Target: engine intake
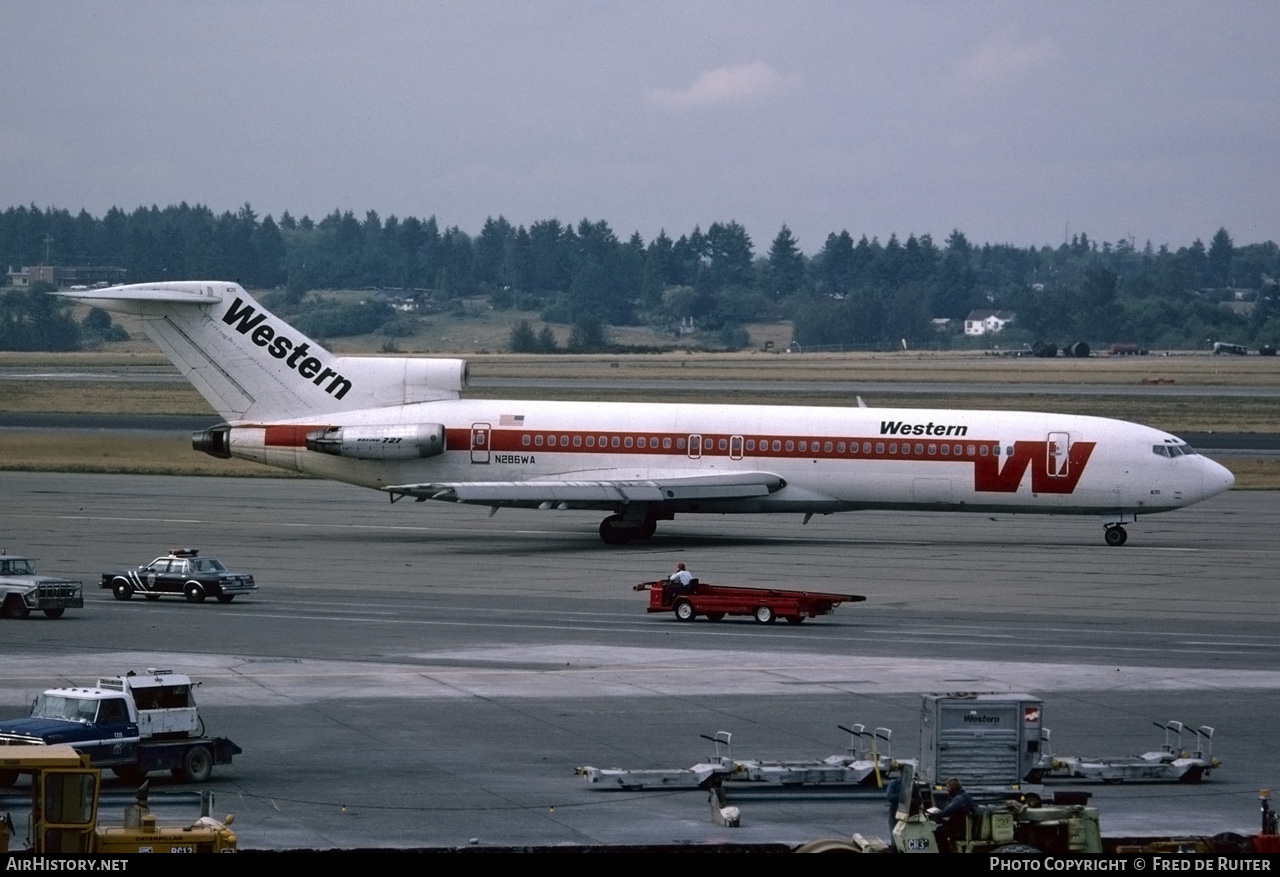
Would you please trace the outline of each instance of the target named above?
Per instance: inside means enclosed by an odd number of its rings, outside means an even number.
[[[308,450],[349,458],[371,460],[401,460],[431,457],[442,453],[445,449],[445,427],[441,424],[411,424],[407,425],[334,427],[307,433],[306,446]]]

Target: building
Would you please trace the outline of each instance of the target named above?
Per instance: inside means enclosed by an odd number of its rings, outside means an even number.
[[[105,286],[121,284],[126,281],[127,269],[115,266],[63,266],[40,265],[36,266],[24,266],[19,270],[15,270],[10,266],[7,271],[8,282],[14,287],[25,288],[37,283],[46,282],[58,288],[65,288],[77,286],[88,287],[96,285]]]
[[[1015,316],[1014,312],[1003,310],[974,310],[969,313],[965,320],[965,334],[969,336],[978,336],[991,333],[998,333],[1014,320]]]

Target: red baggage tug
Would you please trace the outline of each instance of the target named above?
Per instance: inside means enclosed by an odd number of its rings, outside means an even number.
[[[634,591],[648,590],[651,596],[647,612],[673,612],[680,621],[691,621],[701,614],[711,621],[719,621],[727,615],[751,616],[760,624],[770,624],[780,617],[793,624],[799,624],[806,618],[829,614],[843,602],[863,602],[866,596],[857,595],[706,584],[694,579],[686,590],[674,588],[665,581],[648,582],[635,585]]]

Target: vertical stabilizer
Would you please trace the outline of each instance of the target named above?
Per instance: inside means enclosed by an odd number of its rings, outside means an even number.
[[[98,307],[139,316],[148,335],[224,419],[255,422],[313,417],[352,410],[454,398],[465,384],[466,364],[459,360],[337,356],[275,316],[233,282],[183,281],[152,284],[139,284],[76,292],[72,298]]]

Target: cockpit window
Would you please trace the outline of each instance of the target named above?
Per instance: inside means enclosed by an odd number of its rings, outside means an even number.
[[[1190,446],[1185,444],[1180,446],[1181,452],[1185,455],[1198,455],[1198,452]]]
[[[1165,457],[1170,456],[1168,447],[1162,444],[1158,445],[1154,445],[1152,449],[1154,454]]]

